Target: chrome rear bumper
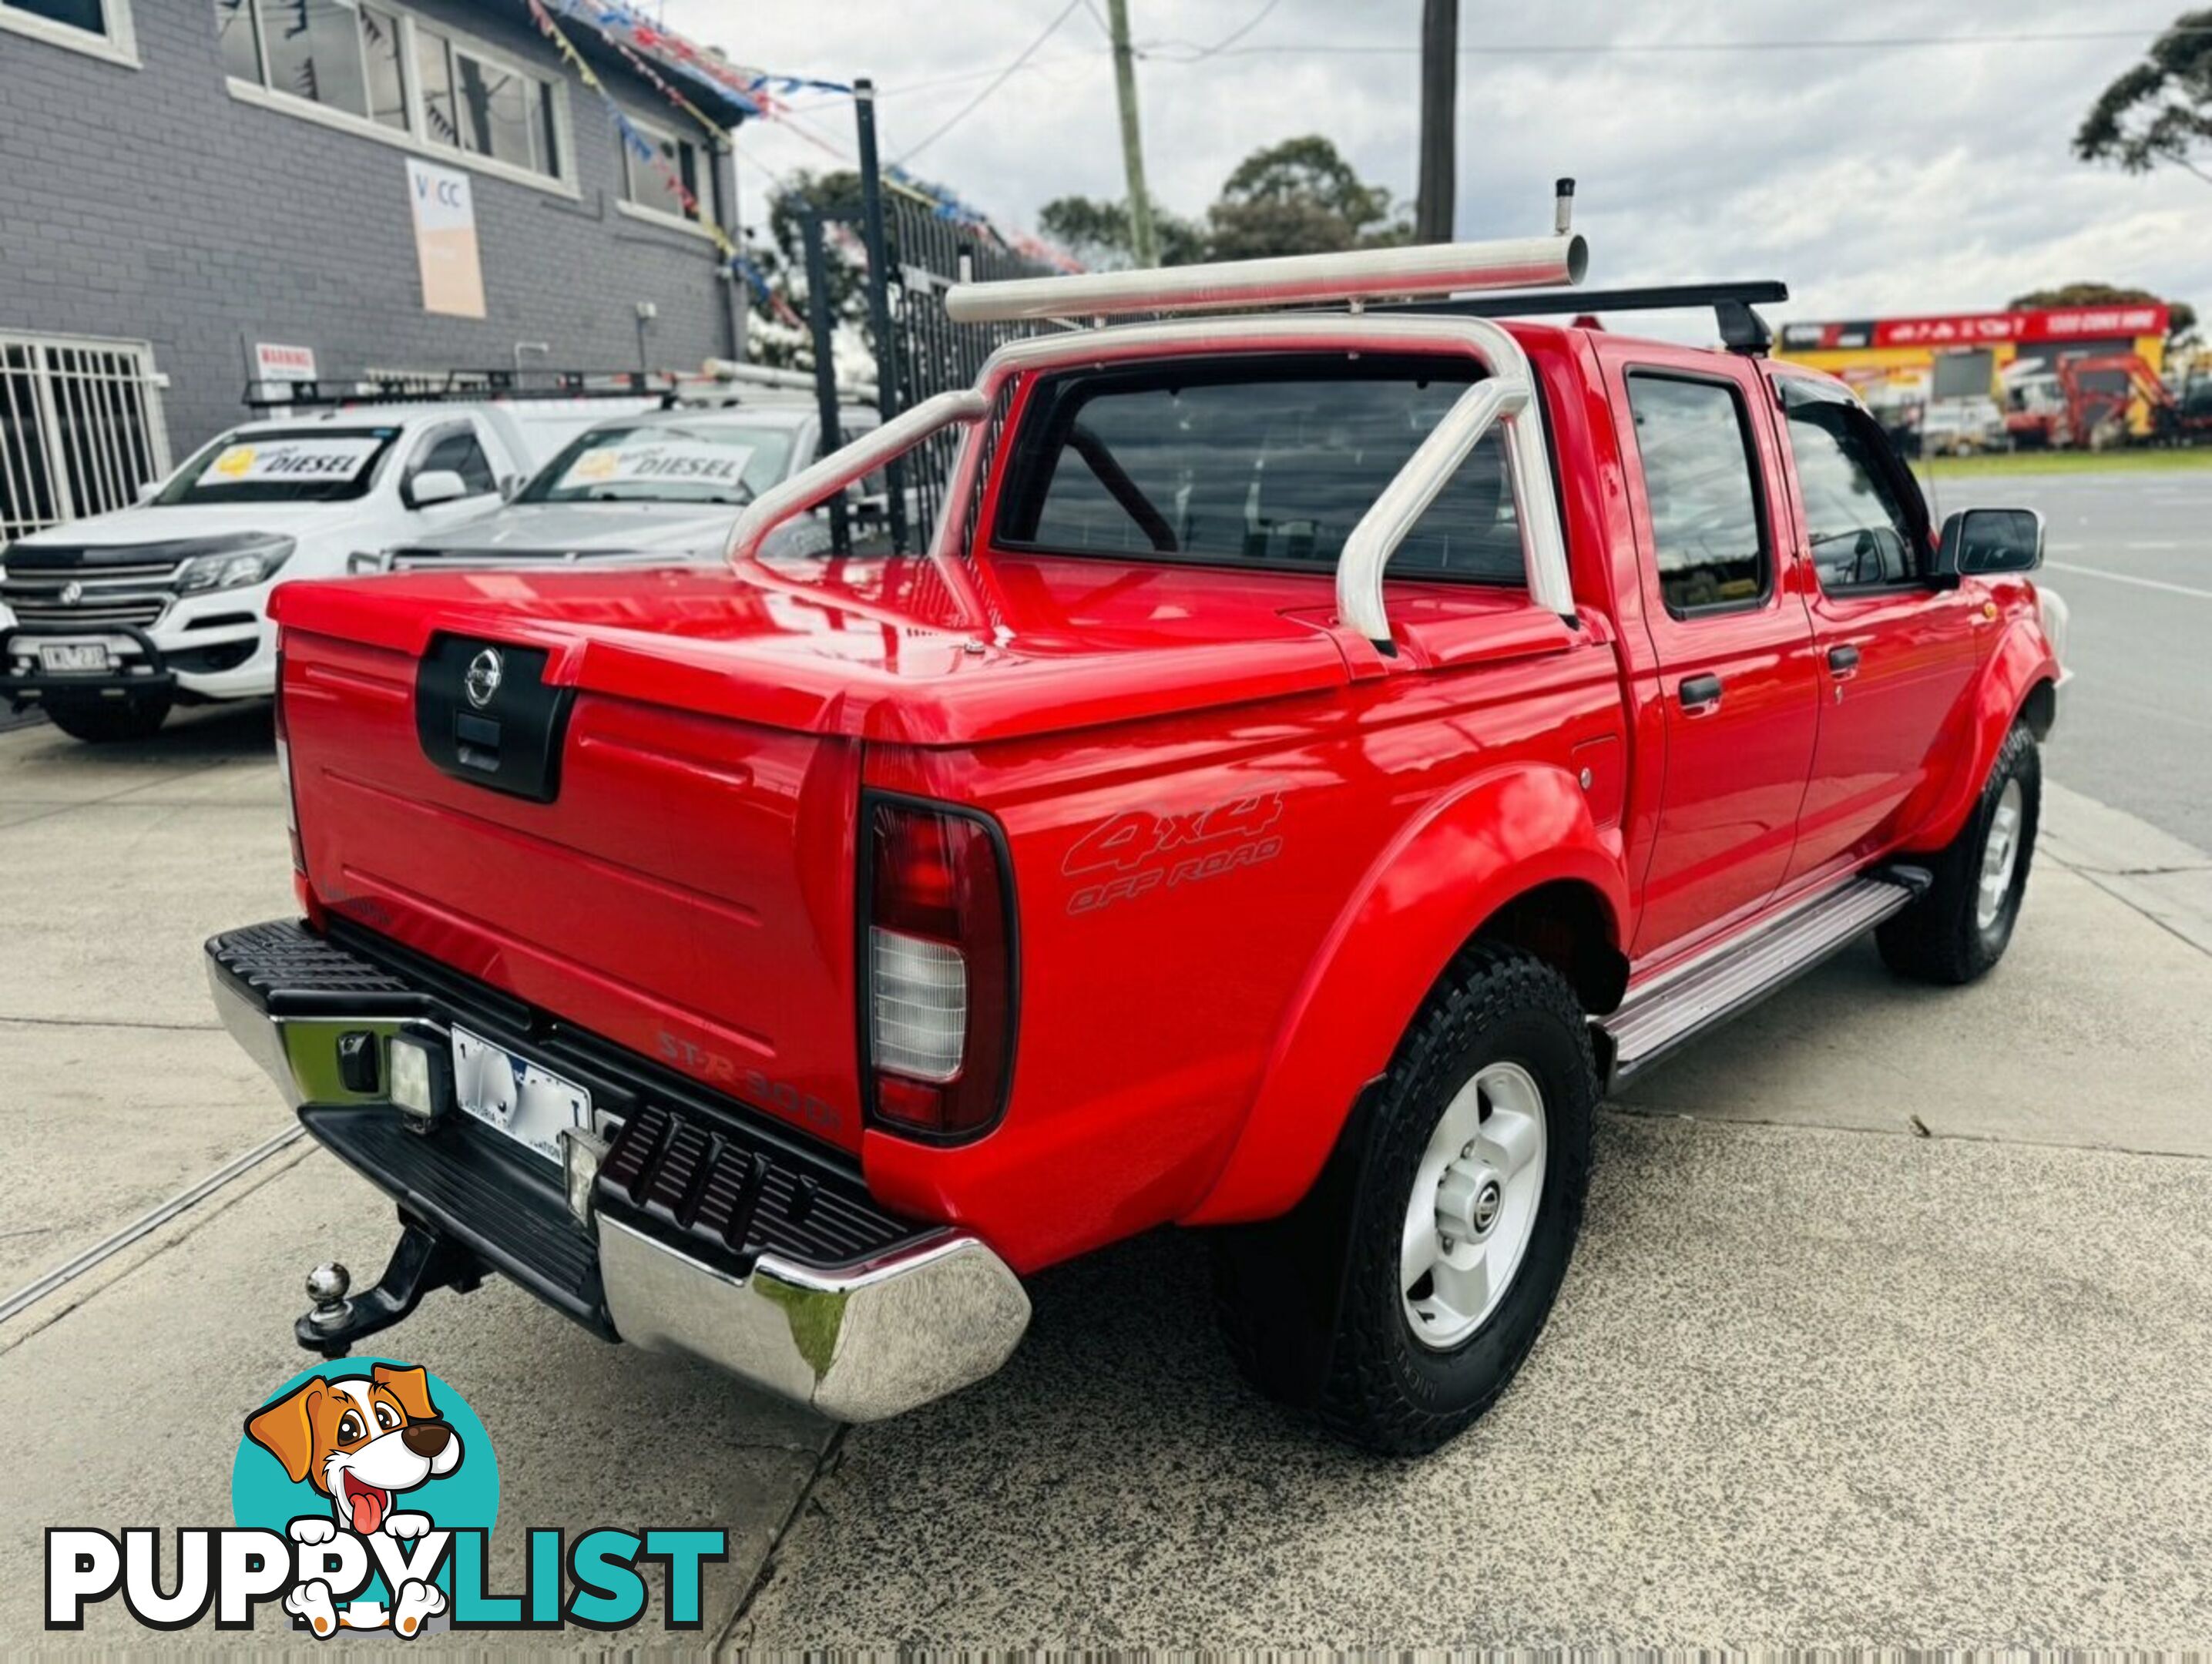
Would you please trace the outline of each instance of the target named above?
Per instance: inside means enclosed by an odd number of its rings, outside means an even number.
[[[587,1230],[568,1217],[559,1173],[533,1184],[497,1136],[457,1125],[439,1134],[390,1136],[399,1113],[343,1085],[336,1058],[338,1036],[367,1030],[386,1037],[404,1023],[420,1028],[426,994],[362,995],[359,1013],[270,1014],[268,994],[240,980],[210,944],[209,976],[222,1022],[328,1149],[399,1203],[402,1212],[595,1330],[647,1348],[696,1356],[761,1388],[844,1421],[872,1421],[900,1414],[982,1379],[1003,1365],[1025,1332],[1031,1309],[1018,1278],[986,1243],[963,1230],[920,1229],[890,1249],[856,1262],[818,1266],[769,1249],[742,1266],[723,1267],[597,1207]],[[556,1228],[585,1233],[573,1252],[596,1260],[596,1278],[569,1273],[559,1289],[538,1285],[529,1242]],[[528,1212],[530,1232],[509,1228]]]

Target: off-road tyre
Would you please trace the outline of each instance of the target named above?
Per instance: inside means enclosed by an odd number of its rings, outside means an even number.
[[[1939,985],[1965,985],[1989,971],[2004,953],[2016,924],[2033,859],[2039,817],[2040,766],[2038,744],[2025,723],[2016,723],[2006,737],[1972,813],[1953,841],[1928,861],[1935,880],[1923,896],[1878,926],[1876,941],[1885,963],[1898,975]],[[1984,925],[1978,916],[1984,858],[2008,782],[2020,786],[2017,849],[2008,884],[1993,919]]]
[[[49,699],[43,702],[50,720],[64,732],[81,741],[96,744],[149,739],[159,732],[171,711],[172,701],[159,696],[151,698],[138,697],[119,700],[92,699]]]
[[[1554,1302],[1578,1235],[1587,1182],[1592,1119],[1599,1094],[1588,1020],[1567,981],[1548,963],[1516,949],[1480,944],[1461,953],[1416,1017],[1366,1109],[1364,1145],[1328,1267],[1285,1268],[1285,1275],[1337,1274],[1342,1285],[1310,1406],[1325,1431],[1382,1454],[1418,1455],[1437,1449],[1480,1416],[1504,1390],[1528,1353]],[[1534,1079],[1544,1101],[1546,1164],[1537,1213],[1518,1269],[1496,1307],[1469,1337],[1450,1350],[1433,1350],[1414,1337],[1399,1288],[1400,1239],[1418,1169],[1438,1121],[1460,1090],[1482,1069],[1503,1060],[1519,1064]],[[1224,1279],[1218,1304],[1231,1355],[1262,1390],[1283,1397],[1260,1360],[1270,1338],[1254,1330],[1265,1318],[1265,1303],[1238,1299],[1236,1285]]]

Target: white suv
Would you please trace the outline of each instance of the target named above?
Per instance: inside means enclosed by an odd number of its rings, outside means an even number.
[[[150,736],[174,705],[264,696],[274,690],[275,633],[267,618],[268,596],[282,580],[345,574],[349,555],[441,534],[502,506],[524,478],[578,431],[620,408],[604,398],[488,404],[389,404],[318,410],[248,423],[212,440],[132,507],[42,531],[0,550],[0,699],[42,706],[58,726],[82,740],[110,740]],[[653,409],[659,401],[639,397],[632,408]]]

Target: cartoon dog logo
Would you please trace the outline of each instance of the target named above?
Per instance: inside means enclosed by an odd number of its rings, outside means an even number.
[[[247,1419],[246,1435],[280,1461],[294,1484],[305,1480],[330,1499],[333,1516],[306,1515],[290,1521],[289,1535],[306,1545],[330,1542],[340,1527],[364,1538],[380,1530],[399,1540],[416,1538],[432,1528],[428,1515],[394,1509],[397,1497],[458,1469],[463,1456],[462,1440],[431,1403],[424,1369],[377,1363],[367,1376],[313,1377]],[[389,1622],[402,1635],[415,1635],[427,1618],[445,1609],[446,1594],[433,1583],[411,1579],[398,1589]],[[284,1599],[287,1609],[307,1619],[319,1637],[332,1634],[340,1623],[329,1583],[315,1581],[301,1582]],[[374,1626],[384,1619],[375,1604],[357,1602],[344,1613],[349,1627]]]

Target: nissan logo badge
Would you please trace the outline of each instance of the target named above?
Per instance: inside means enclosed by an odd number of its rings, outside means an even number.
[[[465,690],[471,706],[480,709],[489,705],[498,691],[503,677],[503,660],[496,648],[486,647],[478,653],[471,662],[465,678]]]

